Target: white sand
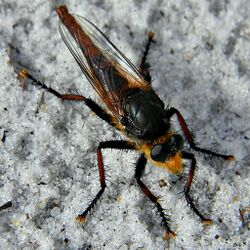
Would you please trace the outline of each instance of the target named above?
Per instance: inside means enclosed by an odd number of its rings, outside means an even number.
[[[150,52],[149,59],[152,69],[153,85],[165,103],[180,109],[200,145],[220,153],[235,154],[236,161],[229,163],[196,153],[198,168],[192,192],[201,211],[215,222],[212,226],[204,227],[187,205],[181,192],[186,178],[180,180],[161,169],[148,165],[143,179],[155,194],[162,197],[162,205],[171,217],[171,227],[178,234],[175,239],[168,241],[162,239],[164,233],[159,216],[153,211],[153,206],[140,190],[133,177],[137,153],[105,150],[103,154],[107,169],[108,189],[82,228],[73,218],[87,206],[99,188],[96,151],[99,142],[116,138],[121,139],[120,135],[99,119],[83,105],[64,104],[51,95],[30,85],[23,93],[13,69],[13,65],[25,67],[32,71],[34,75],[61,92],[75,86],[83,95],[94,96],[92,89],[63,43],[57,30],[58,20],[54,8],[63,1],[21,1],[13,0],[0,2],[0,125],[2,135],[6,130],[6,141],[0,143],[0,205],[12,200],[12,207],[0,212],[0,249],[7,249],[205,249],[245,249],[249,248],[249,213],[244,215],[247,220],[245,224],[240,220],[239,210],[250,206],[249,194],[250,180],[249,176],[250,100],[249,89],[250,83],[250,0],[226,1],[184,0],[162,1],[66,1],[70,12],[79,14],[88,18],[104,31],[121,50],[135,63],[139,63],[148,30],[154,30],[157,42]],[[159,183],[161,179],[170,183],[160,189]],[[186,176],[189,166],[187,161]]]

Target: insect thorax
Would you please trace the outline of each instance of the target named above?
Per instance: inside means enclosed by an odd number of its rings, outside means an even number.
[[[125,114],[121,122],[125,127],[128,134],[140,139],[146,139],[150,140],[158,137],[165,133],[170,127],[169,121],[165,115],[164,106],[163,102],[159,98],[154,91],[145,91],[138,89],[132,89],[124,96],[122,104]]]

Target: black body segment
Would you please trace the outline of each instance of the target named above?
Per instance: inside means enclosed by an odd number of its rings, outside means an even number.
[[[163,134],[169,129],[169,121],[166,116],[164,110],[164,104],[156,94],[152,91],[143,91],[139,89],[133,89],[128,92],[123,98],[122,106],[125,111],[125,115],[123,118],[122,123],[126,128],[127,133],[132,136],[136,138],[143,139],[154,139]]]

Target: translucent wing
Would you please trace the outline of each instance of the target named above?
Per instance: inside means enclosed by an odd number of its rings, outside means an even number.
[[[60,33],[64,42],[77,62],[83,72],[96,91],[113,114],[119,121],[124,114],[122,106],[122,96],[128,89],[135,88],[140,88],[147,89],[151,87],[143,78],[137,69],[122,53],[119,49],[115,47],[103,33],[92,23],[83,17],[69,14],[65,6],[61,6],[57,10],[60,19],[59,28]]]

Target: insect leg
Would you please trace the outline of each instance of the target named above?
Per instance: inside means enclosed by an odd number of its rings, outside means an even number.
[[[71,94],[61,94],[52,88],[48,86],[36,79],[31,75],[29,74],[27,70],[24,69],[19,72],[19,77],[23,79],[25,79],[27,78],[31,80],[33,84],[34,85],[43,89],[44,89],[50,93],[61,99],[63,101],[78,101],[85,102],[86,105],[99,117],[108,123],[113,126],[115,126],[114,122],[113,124],[112,116],[110,115],[102,109],[99,105],[89,98],[87,98],[81,95]]]
[[[169,239],[176,236],[175,232],[173,232],[170,228],[169,224],[169,220],[164,213],[164,211],[159,202],[158,199],[148,188],[141,180],[141,177],[144,171],[147,160],[143,154],[142,154],[137,162],[136,166],[135,175],[136,180],[141,189],[144,193],[155,205],[160,216],[162,220],[162,224],[166,231],[165,236],[164,234],[164,239],[168,240]]]
[[[196,207],[192,199],[189,194],[190,189],[195,171],[196,167],[196,160],[193,154],[185,152],[182,152],[182,155],[184,159],[187,159],[191,161],[191,165],[188,176],[187,181],[184,188],[184,194],[188,204],[189,204],[191,208],[200,219],[201,219],[202,223],[207,224],[212,224],[213,222],[212,220],[208,219],[205,218],[199,211]]]
[[[8,208],[12,206],[12,202],[10,201],[9,201],[4,204],[0,206],[0,211],[1,211]]]
[[[233,155],[225,155],[214,152],[207,149],[201,148],[197,146],[196,145],[191,134],[185,121],[183,117],[180,112],[176,109],[172,107],[171,109],[166,110],[166,114],[170,119],[174,114],[176,115],[186,138],[190,146],[193,150],[205,153],[213,156],[222,158],[225,160],[233,160],[235,159]]]
[[[151,83],[151,76],[149,70],[150,65],[146,61],[147,57],[150,47],[151,43],[156,41],[153,40],[154,34],[153,32],[149,32],[148,34],[148,38],[143,55],[139,68],[140,73],[141,73],[145,80]]]
[[[104,166],[103,162],[103,158],[101,150],[104,149],[108,148],[111,149],[125,149],[132,150],[136,148],[131,144],[130,144],[126,141],[106,141],[100,143],[97,149],[97,155],[98,163],[99,175],[100,185],[101,187],[99,191],[91,202],[82,214],[78,215],[76,219],[77,220],[81,223],[84,223],[88,214],[93,208],[102,195],[106,187],[105,174]]]

